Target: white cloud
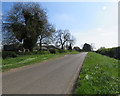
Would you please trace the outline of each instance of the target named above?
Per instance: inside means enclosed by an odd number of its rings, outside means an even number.
[[[96,28],[95,30],[99,32],[100,31],[102,31],[102,28]]]
[[[105,10],[106,10],[107,7],[105,6],[104,5],[102,9]]]
[[[113,27],[109,28],[97,28],[90,30],[87,32],[83,32],[79,30],[73,30],[72,36],[73,35],[75,38],[76,36],[76,42],[75,46],[80,46],[81,48],[81,45],[85,43],[90,43],[88,44],[94,43],[96,50],[100,48],[100,47],[104,47],[109,48],[118,46],[118,34],[117,27]]]

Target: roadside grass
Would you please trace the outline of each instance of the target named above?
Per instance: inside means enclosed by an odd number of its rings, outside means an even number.
[[[36,54],[32,55],[24,55],[14,58],[7,58],[2,60],[2,70],[3,72],[11,69],[20,67],[32,64],[38,63],[42,61],[47,60],[54,58],[61,57],[67,54],[78,54],[81,52],[73,51],[71,52],[67,51],[66,53],[62,53],[50,54],[38,54],[34,55]]]
[[[87,57],[82,68],[80,75],[77,82],[76,88],[74,92],[74,94],[119,94],[118,85],[120,83],[118,79],[118,61],[119,60],[115,59],[105,56],[92,52],[89,52]]]

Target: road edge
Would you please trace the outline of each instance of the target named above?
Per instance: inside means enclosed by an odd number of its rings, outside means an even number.
[[[77,81],[81,71],[83,65],[87,56],[88,56],[88,51],[87,53],[82,63],[82,65],[81,63],[77,70],[75,75],[71,81],[69,86],[65,92],[65,94],[73,94],[74,91],[76,86]]]
[[[64,58],[66,54],[64,55],[60,55],[62,56],[55,57],[45,60],[35,63],[32,63],[28,65],[21,66],[16,68],[12,68],[4,71],[0,73],[5,74],[9,72],[12,72],[22,70],[24,68],[26,68],[31,67],[35,65],[44,63],[54,60],[61,58]]]

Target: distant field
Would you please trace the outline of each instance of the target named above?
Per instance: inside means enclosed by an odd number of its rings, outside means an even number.
[[[14,58],[7,58],[2,60],[2,71],[5,71],[10,69],[17,68],[19,67],[28,65],[38,63],[42,61],[47,60],[58,57],[64,56],[66,54],[78,54],[80,53],[76,51],[72,51],[72,52],[61,53],[55,54],[44,54],[40,55],[42,54],[31,55],[27,55],[21,56]]]
[[[82,68],[82,70],[79,77],[77,84],[77,86],[74,92],[74,94],[117,94],[119,93],[118,86],[119,81],[118,80],[118,60],[111,58],[109,58],[109,57],[98,54],[97,53],[89,52],[87,57]]]

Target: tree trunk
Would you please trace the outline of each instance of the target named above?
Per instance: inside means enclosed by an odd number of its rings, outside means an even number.
[[[40,46],[39,44],[40,48],[40,52],[42,49],[42,39],[40,39]]]
[[[61,49],[64,49],[64,45],[63,43]]]

